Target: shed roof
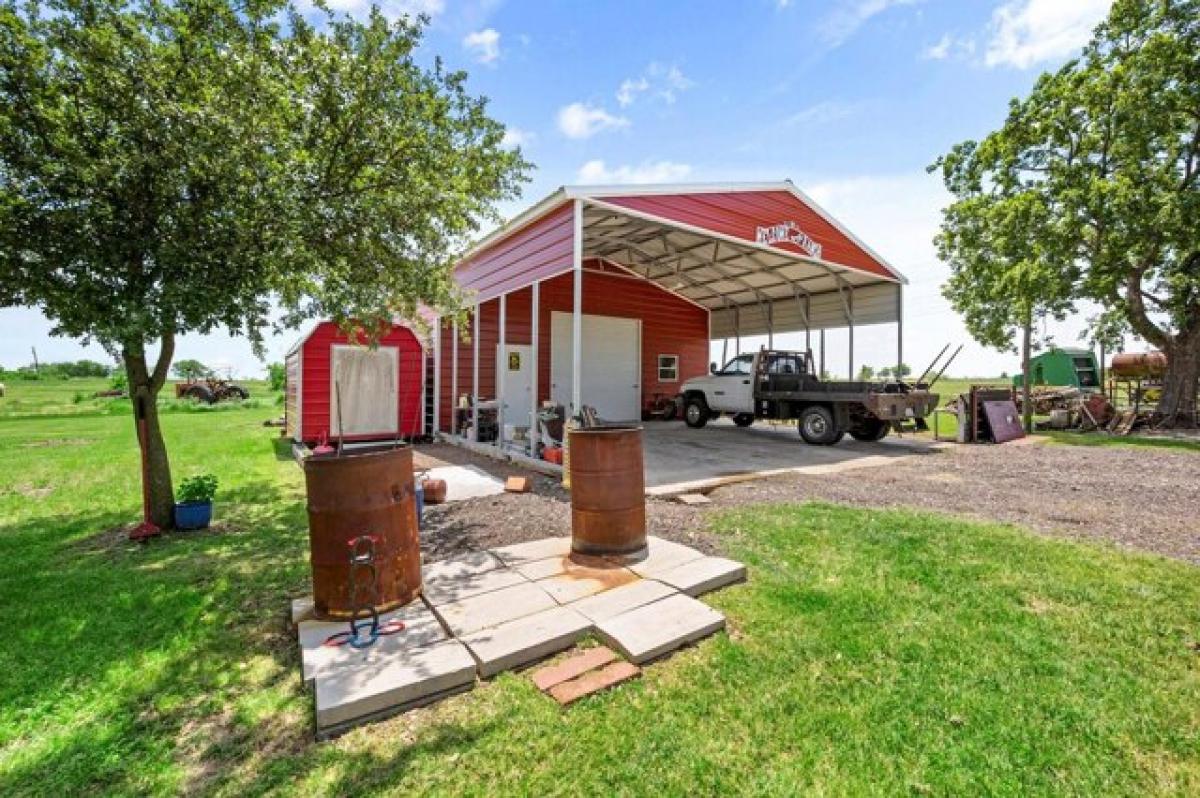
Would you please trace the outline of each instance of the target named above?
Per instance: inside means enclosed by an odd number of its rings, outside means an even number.
[[[713,336],[781,330],[841,326],[852,316],[859,325],[898,319],[898,292],[905,279],[896,269],[789,181],[765,183],[672,184],[637,186],[564,186],[479,241],[464,256],[455,270],[459,283],[485,300],[572,269],[576,206],[581,208],[582,258],[606,258],[651,281],[713,311]]]

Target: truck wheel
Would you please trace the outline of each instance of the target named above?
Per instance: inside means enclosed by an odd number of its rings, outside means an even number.
[[[842,434],[836,427],[832,413],[827,408],[817,405],[806,407],[801,413],[798,421],[799,433],[806,443],[817,445],[831,445],[836,443],[842,438]]]
[[[876,442],[881,440],[886,437],[890,430],[890,425],[886,422],[878,419],[864,420],[861,424],[853,427],[849,431],[850,435],[856,440],[864,442]]]
[[[703,398],[696,396],[688,399],[685,405],[684,414],[684,419],[687,426],[697,429],[704,427],[707,423],[710,416],[710,412]]]
[[[754,415],[750,413],[741,413],[733,416],[733,421],[737,427],[744,428],[751,426],[755,419]]]
[[[192,400],[206,404],[212,404],[216,402],[216,397],[210,389],[202,385],[196,384],[187,387],[183,393],[183,398]]]

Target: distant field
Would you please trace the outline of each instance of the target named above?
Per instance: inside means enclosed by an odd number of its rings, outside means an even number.
[[[111,386],[110,380],[103,378],[80,378],[33,380],[14,379],[10,377],[2,380],[6,387],[6,395],[0,398],[0,419],[31,417],[91,415],[125,415],[131,412],[130,401],[124,398],[96,397],[96,393],[108,390]],[[265,407],[278,403],[279,394],[271,392],[267,382],[262,380],[237,381],[250,392],[250,399],[243,403],[221,403],[211,406],[200,405],[194,402],[175,400],[171,381],[164,387],[159,397],[159,409],[164,412],[213,412],[240,405],[244,407]]]

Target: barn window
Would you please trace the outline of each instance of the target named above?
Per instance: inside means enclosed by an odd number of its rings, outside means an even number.
[[[678,378],[679,355],[668,355],[660,354],[658,357],[658,382],[676,382]]]

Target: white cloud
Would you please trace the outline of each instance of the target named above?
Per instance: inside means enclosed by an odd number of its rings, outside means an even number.
[[[585,139],[605,130],[625,128],[630,124],[627,118],[611,114],[604,109],[579,102],[562,107],[558,112],[557,121],[560,131],[570,139]]]
[[[673,64],[667,65],[652,61],[640,76],[625,79],[620,85],[616,93],[616,99],[621,107],[630,106],[640,95],[647,95],[671,105],[677,98],[677,94],[694,86],[695,82],[686,76],[678,66]]]
[[[501,146],[507,149],[514,149],[530,145],[536,138],[536,134],[530,131],[523,130],[517,127],[508,127],[506,130],[501,142]]]
[[[637,165],[621,165],[610,169],[603,160],[597,159],[586,162],[578,171],[577,180],[580,184],[640,184],[677,182],[686,178],[693,171],[690,165],[666,160],[658,161],[645,161]]]
[[[826,124],[852,116],[862,109],[862,103],[851,103],[836,101],[823,101],[802,109],[790,115],[783,120],[781,125],[787,127],[803,125],[812,126]]]
[[[463,47],[472,53],[477,62],[490,65],[497,61],[500,56],[500,46],[501,34],[493,28],[487,28],[482,30],[468,33],[462,41]]]
[[[1038,63],[1068,56],[1088,42],[1095,26],[1105,18],[1112,4],[1112,0],[1008,0],[993,13],[991,24],[991,35],[985,55],[985,64],[990,67],[1009,65],[1023,70]]]
[[[925,0],[839,0],[835,5],[834,10],[827,14],[818,24],[818,34],[831,47],[839,46],[854,35],[860,28],[874,17],[894,7],[913,5]],[[1062,2],[1072,2],[1075,0],[1062,0]]]
[[[953,44],[953,39],[949,34],[945,34],[937,43],[926,48],[922,53],[922,58],[926,60],[944,60],[949,56],[951,48]]]

